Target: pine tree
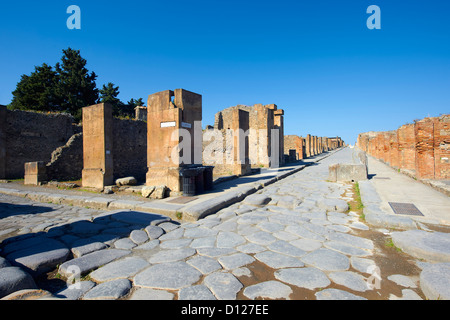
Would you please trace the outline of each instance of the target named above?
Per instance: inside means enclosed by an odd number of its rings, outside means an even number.
[[[132,98],[131,100],[126,103],[133,108],[133,109],[138,106],[144,106],[143,98],[135,99]]]
[[[107,85],[103,85],[103,88],[99,90],[100,94],[100,96],[99,101],[103,103],[108,103],[112,105],[113,109],[113,116],[117,117],[122,116],[126,116],[126,110],[125,106],[122,101],[117,97],[120,93],[118,85],[117,88],[113,83],[109,82]]]
[[[84,107],[96,104],[98,99],[98,91],[95,80],[96,80],[97,76],[94,72],[89,73],[86,67],[87,61],[81,57],[79,50],[68,49],[63,51],[63,55],[61,63],[57,63],[55,67],[56,70],[59,75],[59,81],[55,91],[58,99],[59,99],[60,109],[70,113],[74,116],[76,120],[81,120],[81,109]]]
[[[9,107],[10,109],[44,111],[59,111],[60,109],[58,98],[56,95],[55,90],[59,80],[58,74],[52,69],[53,68],[45,63],[41,66],[36,66],[35,71],[29,75],[22,75],[20,80],[17,85],[15,90],[12,92],[13,98]]]
[[[107,85],[103,85],[103,88],[99,90],[100,96],[99,101],[103,103],[109,103],[114,106],[115,105],[117,105],[121,103],[120,99],[117,98],[120,93],[118,85],[117,88],[113,83],[109,82]]]

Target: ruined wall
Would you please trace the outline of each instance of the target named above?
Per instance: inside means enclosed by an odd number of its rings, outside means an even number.
[[[5,126],[6,120],[6,106],[0,105],[0,179],[4,179],[6,176],[6,135],[5,130],[6,124]]]
[[[436,179],[441,180],[450,179],[450,115],[445,115],[439,117],[427,118],[417,121],[413,124],[407,124],[394,131],[373,133],[374,132],[359,134],[357,146],[376,158],[381,160],[396,168],[407,171],[420,179]]]
[[[52,152],[59,147],[64,146],[69,139],[74,134],[73,117],[68,114],[49,114],[15,110],[16,111],[6,110],[3,109],[3,113],[7,116],[2,117],[4,122],[1,127],[5,149],[4,160],[5,172],[4,177],[10,179],[19,179],[24,177],[24,166],[26,162],[42,161],[46,163],[51,161]]]
[[[73,135],[64,146],[58,148],[51,153],[51,161],[46,165],[47,171],[47,176],[49,180],[70,181],[75,181],[82,178],[83,162],[83,136],[81,132]]]
[[[214,176],[235,175],[244,175],[251,172],[249,140],[250,140],[250,133],[249,129],[250,121],[250,115],[246,108],[242,108],[239,106],[235,106],[226,109],[216,114],[215,128],[212,130],[207,130],[204,135],[203,142],[203,165],[214,165]]]
[[[295,159],[293,159],[289,158],[290,161],[294,161],[304,159],[305,157],[304,143],[305,143],[303,138],[295,135],[286,135],[288,136],[284,136],[284,152],[285,156],[290,154],[290,150],[294,150],[295,152]]]
[[[144,121],[124,120],[115,118],[113,121],[113,127],[112,131],[113,137],[113,165],[114,179],[116,179],[131,176],[135,177],[138,181],[145,181],[145,178],[147,170],[147,125]]]
[[[227,108],[221,111],[216,114],[214,128],[218,130],[221,130],[230,128],[232,114],[229,110],[236,108],[248,112],[249,120],[249,131],[248,135],[249,147],[249,156],[252,167],[267,167],[276,166],[284,162],[284,122],[283,117],[284,113],[282,109],[277,109],[276,104],[265,105],[257,104],[253,106],[238,105],[234,107]],[[278,157],[272,163],[270,158],[272,155],[272,147],[276,147],[278,151]],[[278,129],[278,141],[272,141],[272,129]]]

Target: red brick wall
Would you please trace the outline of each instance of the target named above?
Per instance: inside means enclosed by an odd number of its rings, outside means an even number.
[[[397,131],[363,133],[358,136],[358,147],[374,157],[387,163],[391,166],[395,168],[405,169],[415,173],[416,177],[420,179],[431,179],[446,180],[450,179],[450,115],[444,115],[439,117],[423,119],[412,124],[408,124],[401,127]]]

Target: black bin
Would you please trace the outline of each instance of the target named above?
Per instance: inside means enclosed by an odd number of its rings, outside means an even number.
[[[204,185],[204,189],[207,190],[212,190],[213,188],[213,171],[214,167],[212,166],[205,166],[205,169],[203,173]]]
[[[195,176],[194,176],[187,175],[183,176],[183,196],[194,196],[196,193],[196,187],[195,189],[196,181]]]

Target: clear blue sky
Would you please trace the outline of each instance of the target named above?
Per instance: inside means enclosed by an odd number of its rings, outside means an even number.
[[[8,104],[21,75],[31,73],[35,66],[45,62],[54,65],[62,56],[61,50],[70,47],[81,50],[82,55],[88,62],[88,69],[98,74],[97,87],[111,81],[120,87],[120,100],[142,97],[146,101],[149,94],[168,89],[183,88],[203,95],[203,125],[213,124],[215,112],[239,104],[274,103],[285,110],[285,134],[332,136],[339,135],[349,143],[354,143],[359,132],[391,130],[416,119],[450,112],[450,1],[440,0],[321,0],[271,1],[223,0],[145,1],[61,0],[57,1],[2,1],[0,5],[0,104]],[[81,30],[70,30],[66,28],[67,7],[73,4],[81,8]],[[368,5],[381,7],[381,30],[369,30],[366,26]]]

